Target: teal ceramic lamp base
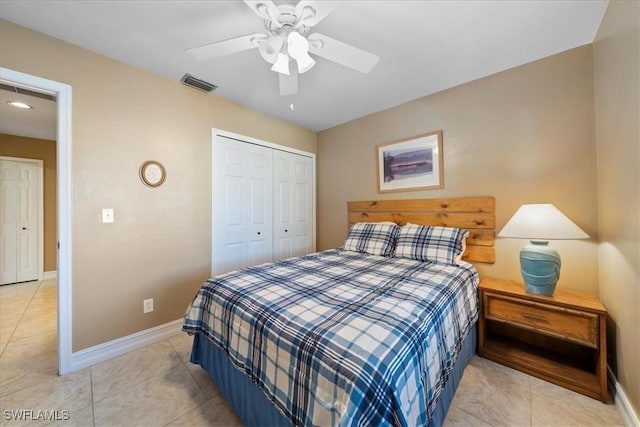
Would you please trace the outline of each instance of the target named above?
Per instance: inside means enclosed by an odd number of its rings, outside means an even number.
[[[531,243],[523,248],[520,253],[521,274],[525,283],[526,292],[533,294],[548,296],[553,296],[560,273],[561,261],[558,252],[552,247],[548,245],[548,241],[536,240],[531,240]]]

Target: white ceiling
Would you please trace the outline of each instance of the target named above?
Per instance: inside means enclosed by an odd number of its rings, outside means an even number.
[[[188,48],[264,30],[263,21],[241,1],[169,1],[131,0],[125,1],[83,0],[0,1],[0,17],[178,81],[186,72],[217,85],[216,95],[317,131],[547,56],[592,42],[609,0],[431,1],[346,1],[313,29],[318,32],[378,55],[381,59],[369,74],[362,74],[321,58],[313,69],[299,76],[299,94],[285,97],[279,96],[278,77],[255,49],[201,62],[184,53]],[[293,0],[274,3],[297,3]]]
[[[5,90],[0,90],[0,134],[5,134],[23,136],[27,137],[51,140],[56,140],[56,102],[38,97],[28,95]],[[31,109],[21,109],[8,105],[9,101],[17,101],[25,103],[34,107]]]

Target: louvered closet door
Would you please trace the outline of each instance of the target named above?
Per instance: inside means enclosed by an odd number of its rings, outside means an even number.
[[[213,247],[212,262],[213,274],[216,275],[273,260],[273,234],[272,149],[216,135],[214,145],[213,198]]]
[[[313,251],[313,163],[312,158],[305,156],[278,150],[274,150],[274,260],[303,255]]]

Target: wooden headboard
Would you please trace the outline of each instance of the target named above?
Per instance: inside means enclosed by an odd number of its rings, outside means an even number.
[[[469,197],[462,198],[386,200],[372,201],[347,201],[349,227],[358,222],[372,222],[391,221],[403,226],[407,222],[423,225],[431,225],[455,227],[467,229],[470,234],[467,240],[467,248],[462,258],[470,262],[493,263],[495,259],[494,245],[495,239],[495,197]]]

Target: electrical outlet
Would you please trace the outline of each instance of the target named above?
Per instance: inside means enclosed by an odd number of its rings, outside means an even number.
[[[147,313],[155,311],[154,310],[154,302],[152,297],[151,299],[147,299],[143,300],[143,313]]]

